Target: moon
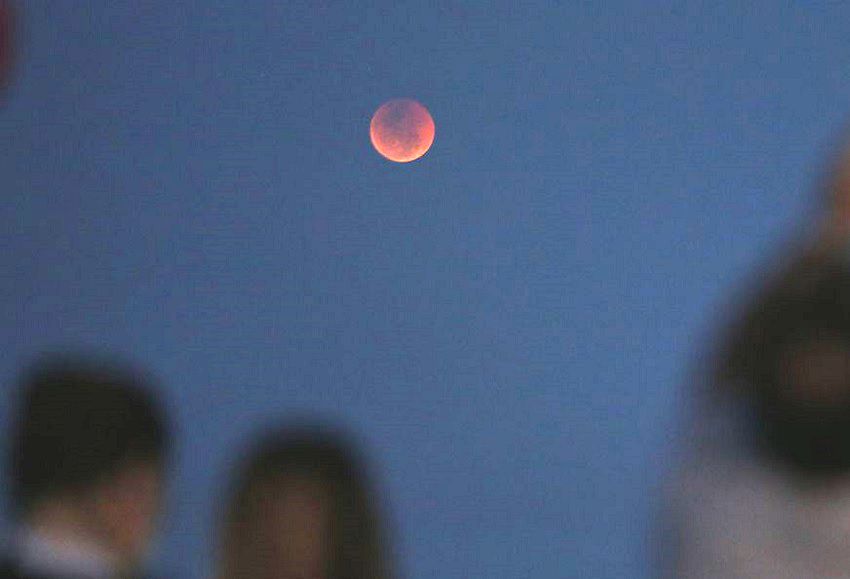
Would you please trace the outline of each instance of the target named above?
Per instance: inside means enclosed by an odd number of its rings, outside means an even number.
[[[370,125],[370,139],[377,152],[389,160],[400,163],[411,162],[423,156],[429,149],[434,141],[435,131],[435,124],[428,110],[420,103],[411,99],[393,99],[381,105],[373,115]]]

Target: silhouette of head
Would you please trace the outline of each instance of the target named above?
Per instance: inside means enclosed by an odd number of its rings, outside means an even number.
[[[387,558],[380,533],[377,509],[362,468],[353,450],[339,435],[315,427],[275,432],[263,439],[250,454],[238,476],[229,502],[224,531],[222,577],[228,579],[251,577],[258,579],[384,579],[389,577]]]
[[[13,499],[17,514],[24,522],[51,525],[51,519],[72,517],[76,524],[123,563],[131,564],[141,557],[151,540],[160,506],[168,438],[164,416],[141,376],[123,367],[87,358],[57,356],[41,359],[24,378],[18,417],[13,427],[10,468]]]
[[[808,279],[794,279],[764,296],[748,314],[734,333],[723,360],[723,375],[744,384],[743,393],[755,412],[757,441],[764,453],[798,474],[810,477],[822,477],[850,473],[850,270],[840,255],[832,255],[804,274]]]

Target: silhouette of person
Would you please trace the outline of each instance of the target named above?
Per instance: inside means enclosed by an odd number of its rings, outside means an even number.
[[[272,432],[259,441],[237,473],[227,504],[222,530],[218,579],[389,579],[393,577],[382,522],[373,493],[360,460],[345,438],[330,430],[306,427]]]
[[[24,378],[17,418],[12,426],[9,471],[17,531],[10,551],[0,568],[0,577],[7,579],[108,579],[131,576],[141,564],[152,539],[162,502],[166,458],[169,442],[165,416],[142,376],[118,365],[78,357],[62,356],[41,359]]]
[[[749,578],[850,578],[850,167],[844,158],[830,184],[828,209],[813,238],[806,240],[779,269],[762,276],[758,289],[726,326],[716,349],[708,358],[699,409],[688,435],[688,448],[669,492],[661,567],[663,576],[690,578],[726,577]]]

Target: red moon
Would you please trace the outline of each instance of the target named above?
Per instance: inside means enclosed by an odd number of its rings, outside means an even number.
[[[394,162],[405,163],[413,161],[423,156],[430,148],[434,140],[435,124],[427,109],[417,101],[410,99],[396,99],[387,102],[380,106],[371,119],[370,128],[370,138],[375,149],[384,157]]]

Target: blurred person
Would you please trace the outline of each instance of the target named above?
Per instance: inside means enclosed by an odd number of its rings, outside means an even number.
[[[237,472],[225,510],[217,574],[217,579],[388,579],[393,577],[383,524],[374,493],[360,460],[345,438],[335,432],[320,428],[306,427],[276,431],[266,436],[255,446]]]
[[[688,434],[683,462],[671,484],[665,508],[661,571],[663,577],[700,578],[850,578],[850,164],[844,159],[830,185],[829,207],[814,239],[808,240],[784,266],[760,279],[759,289],[727,325],[715,351],[701,361],[699,399]]]
[[[66,356],[45,358],[38,362],[24,378],[17,417],[12,428],[9,475],[17,531],[11,549],[0,568],[2,579],[108,579],[133,576],[142,562],[153,537],[162,502],[166,458],[169,442],[165,416],[143,376],[124,367],[92,360]]]

